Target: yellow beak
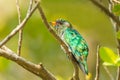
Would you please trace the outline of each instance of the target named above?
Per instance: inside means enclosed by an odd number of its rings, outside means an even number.
[[[54,27],[56,24],[56,22],[50,22],[50,24]]]

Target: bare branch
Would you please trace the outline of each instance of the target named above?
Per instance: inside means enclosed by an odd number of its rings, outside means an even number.
[[[22,40],[23,36],[23,29],[21,29],[20,28],[19,33],[18,46],[17,53],[20,57],[21,53],[22,42],[23,38]]]
[[[29,7],[27,13],[29,14],[31,11],[33,4],[33,0],[30,0]]]
[[[120,1],[116,0],[113,0],[113,2],[120,4]]]
[[[110,72],[109,71],[107,67],[105,66],[103,66],[104,68],[111,80],[114,80],[114,78]]]
[[[79,75],[79,67],[78,67],[76,62],[73,60],[72,61],[74,67],[74,71],[73,76],[71,79],[72,80],[80,80]]]
[[[20,9],[19,0],[16,0],[16,5],[18,16],[19,25],[21,22],[21,14]]]
[[[103,11],[104,11],[105,14],[114,20],[117,24],[118,25],[120,26],[120,22],[118,18],[116,18],[116,15],[115,17],[113,13],[112,13],[100,3],[96,0],[90,0],[90,1]]]
[[[36,9],[39,4],[39,0],[34,7],[28,15],[26,15],[26,16],[22,22],[12,31],[11,32],[10,34],[3,39],[0,43],[0,47],[1,47],[14,36],[21,28],[23,28],[26,23],[32,15],[33,13]]]
[[[4,46],[3,45],[15,35],[18,31],[22,29],[28,20],[36,9],[39,4],[39,1],[37,1],[33,9],[31,9],[32,7],[33,6],[29,7],[29,8],[28,12],[25,18],[21,23],[19,22],[20,23],[7,37],[2,40],[4,41],[1,41],[0,46],[1,47],[0,50],[0,56],[4,57],[5,58],[9,59],[15,62],[27,70],[36,75],[40,77],[44,80],[56,80],[56,79],[49,71],[44,68],[42,64],[39,64],[37,65],[28,61],[21,57],[17,55],[13,51],[8,48]],[[20,12],[20,8],[17,0],[17,4],[16,2],[18,12],[19,20],[20,22],[20,15],[21,17]],[[32,5],[32,3],[29,4]]]
[[[100,60],[99,53],[100,45],[98,45],[97,48],[97,52],[96,57],[97,55],[96,66],[96,73],[95,80],[99,80],[99,76],[100,68]]]
[[[23,29],[21,29],[19,30],[19,34],[18,45],[17,54],[20,56],[21,51],[22,41]],[[21,22],[21,14],[20,9],[19,0],[16,0],[16,4],[18,16],[19,25]]]
[[[117,70],[116,80],[119,80],[120,78],[120,67],[118,67]]]
[[[44,80],[56,80],[56,79],[53,75],[52,73],[51,73],[47,70],[46,69],[42,64],[35,64],[29,61],[28,61],[21,57],[17,55],[15,54],[17,53],[15,53],[11,50],[8,48],[4,46],[0,48],[0,56],[1,56],[12,61],[13,61],[21,66],[25,69],[36,75],[40,77]]]
[[[75,76],[73,76],[75,80],[80,80],[79,77],[79,70],[77,66],[76,60],[75,59],[72,55],[72,54],[69,50],[67,46],[64,42],[64,40],[63,42],[59,36],[57,36],[57,35],[52,29],[49,24],[42,9],[40,5],[39,4],[38,9],[40,14],[43,21],[46,26],[46,27],[50,32],[59,42],[63,47],[65,49],[66,53],[72,62],[74,66],[74,72],[75,70],[74,75]],[[37,2],[35,0],[33,1]]]

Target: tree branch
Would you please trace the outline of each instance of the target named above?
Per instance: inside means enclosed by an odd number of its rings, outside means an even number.
[[[18,21],[20,25],[21,22],[21,14],[20,9],[19,0],[16,0],[16,5],[18,16]]]
[[[30,5],[28,9],[28,14],[27,12],[26,16],[22,22],[20,23],[20,18],[21,17],[19,3],[18,5],[18,0],[16,3],[18,14],[19,18],[19,22],[20,24],[5,38],[0,42],[0,56],[4,57],[5,58],[15,62],[21,66],[25,69],[36,75],[40,77],[44,80],[56,80],[56,78],[52,75],[54,74],[51,74],[47,69],[46,71],[46,67],[45,69],[42,64],[38,64],[38,65],[26,60],[23,58],[17,55],[13,51],[8,48],[4,46],[3,45],[13,37],[16,33],[22,29],[28,20],[36,9],[39,4],[39,1],[37,1],[33,9],[32,8],[32,0],[30,1]]]
[[[112,75],[109,71],[107,67],[108,66],[103,66],[104,68],[111,80],[114,80],[114,77]]]
[[[36,5],[34,7],[30,12],[29,14],[27,13],[26,17],[24,19],[15,29],[11,31],[11,33],[4,38],[0,43],[0,47],[1,47],[14,36],[21,28],[23,28],[26,23],[32,15],[33,13],[36,9],[39,4],[39,1],[37,1]]]
[[[28,61],[21,57],[17,55],[15,54],[17,53],[15,53],[11,50],[8,48],[4,46],[0,48],[0,56],[5,57],[5,58],[13,61],[21,66],[32,73],[40,77],[44,80],[56,80],[56,79],[53,75],[52,73],[51,73],[47,70],[46,69],[42,64],[35,64],[29,61]]]
[[[120,4],[120,1],[116,0],[113,0],[113,2]]]
[[[75,59],[72,54],[69,50],[68,46],[64,43],[64,40],[63,42],[59,36],[57,36],[57,35],[50,26],[43,11],[40,5],[38,6],[38,10],[43,21],[46,26],[46,27],[49,31],[58,41],[63,47],[65,49],[66,53],[72,62],[74,66],[74,70],[73,79],[76,80],[80,80],[79,77],[79,70]],[[36,4],[36,0],[34,0],[35,2]]]
[[[95,80],[99,80],[100,67],[100,60],[99,53],[100,45],[98,45],[97,48],[97,52],[96,57],[97,55],[96,66],[96,73]]]
[[[19,32],[18,45],[17,54],[20,56],[21,51],[22,41],[23,29],[20,29]],[[21,18],[21,14],[20,9],[19,0],[16,0],[16,5],[18,16],[18,21],[20,25],[22,19]]]
[[[30,0],[29,7],[27,13],[29,14],[31,12],[33,4],[33,0]]]
[[[78,64],[73,61],[75,60],[72,60],[72,63],[74,67],[74,71],[73,76],[70,80],[80,80],[79,75],[79,67],[76,65]]]
[[[115,16],[114,15],[113,13],[112,13],[100,3],[96,0],[90,0],[91,2],[99,8],[108,16],[114,20],[117,24],[118,25],[120,26],[120,22],[118,18]]]

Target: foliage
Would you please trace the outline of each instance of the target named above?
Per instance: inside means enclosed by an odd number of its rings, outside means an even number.
[[[100,50],[100,56],[103,61],[104,61],[103,65],[110,66],[120,66],[120,57],[109,48],[107,47],[101,47]]]
[[[120,16],[120,4],[116,4],[113,9],[114,10],[112,10],[114,14],[115,12],[115,15]]]

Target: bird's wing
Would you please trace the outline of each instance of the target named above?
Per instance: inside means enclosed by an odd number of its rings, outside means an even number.
[[[69,47],[69,49],[70,49],[77,60],[79,59],[79,56],[84,55],[88,56],[86,55],[88,55],[87,51],[88,53],[88,47],[86,42],[80,34],[74,29],[69,28],[69,29],[64,32],[64,34],[63,38],[66,43]]]
[[[84,73],[88,74],[88,69],[87,64],[86,60],[87,62],[88,48],[87,43],[86,42],[83,38],[76,30],[72,29],[69,29],[65,31],[63,37],[63,39],[68,46],[71,51],[73,55],[76,60],[76,61],[80,67],[80,68]]]

